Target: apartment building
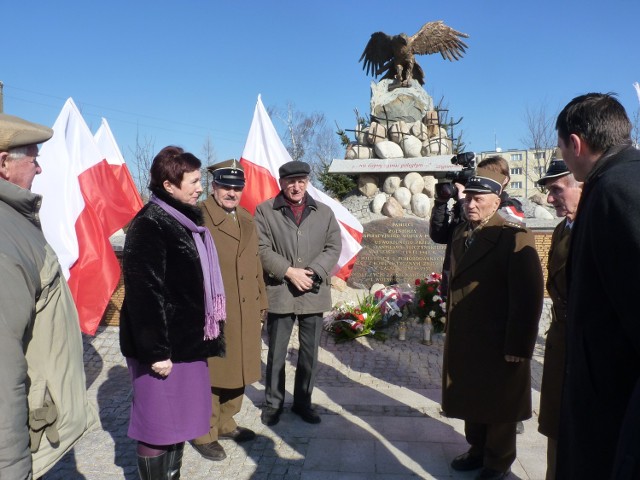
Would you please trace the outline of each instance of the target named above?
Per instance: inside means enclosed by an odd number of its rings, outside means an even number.
[[[507,187],[509,194],[514,197],[519,197],[528,198],[532,195],[541,191],[535,182],[544,174],[555,149],[536,150],[514,149],[490,151],[484,151],[476,154],[478,163],[488,157],[499,155],[506,159],[509,165],[510,173],[510,183]]]

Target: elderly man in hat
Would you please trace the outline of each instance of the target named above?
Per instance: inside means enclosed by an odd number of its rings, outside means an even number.
[[[531,418],[530,360],[536,341],[543,297],[543,280],[540,262],[535,247],[533,234],[520,224],[507,221],[498,213],[504,175],[478,167],[476,175],[467,182],[465,189],[465,210],[467,221],[458,226],[453,235],[448,318],[444,350],[442,408],[447,416],[465,420],[465,435],[471,449],[454,459],[451,465],[454,470],[463,471],[482,469],[475,479],[501,479],[506,477],[516,456],[516,422]]]
[[[546,338],[539,416],[539,432],[548,437],[546,480],[555,480],[557,442],[565,361],[565,335],[567,299],[566,273],[565,268],[569,252],[571,228],[576,217],[577,209],[581,196],[583,183],[576,181],[557,151],[545,175],[537,181],[538,185],[546,187],[547,193],[547,202],[554,206],[557,216],[563,219],[556,227],[552,235],[551,246],[548,258],[547,290],[553,302],[551,323]]]
[[[226,459],[226,453],[218,440],[223,439],[245,442],[256,438],[252,430],[237,425],[233,417],[240,412],[246,386],[261,379],[261,322],[267,307],[267,299],[258,249],[258,237],[253,218],[250,213],[239,205],[245,185],[244,169],[233,159],[207,167],[212,175],[212,195],[201,204],[205,226],[210,230],[219,255],[220,266],[226,297],[226,307],[227,317],[225,327],[226,356],[208,358],[212,397],[212,413],[209,433],[194,440],[192,445],[205,458],[216,461]]]
[[[53,134],[51,129],[10,115],[0,114],[0,241],[0,439],[0,479],[28,479],[41,476],[59,460],[97,420],[96,412],[87,400],[83,362],[83,348],[76,308],[54,252],[47,243],[41,230],[38,213],[42,198],[30,191],[34,177],[42,171],[38,161],[38,145],[48,140]]]
[[[268,325],[269,345],[265,385],[265,405],[260,418],[265,425],[275,425],[279,420],[283,407],[285,395],[285,363],[289,341],[294,322],[298,320],[299,340],[300,345],[295,377],[292,412],[298,415],[306,422],[314,424],[321,422],[320,416],[312,409],[311,400],[318,364],[318,350],[322,327],[322,313],[331,309],[330,275],[339,258],[341,250],[340,230],[332,210],[324,204],[313,199],[306,191],[309,181],[310,167],[306,162],[291,161],[281,166],[279,170],[281,191],[277,196],[258,205],[255,216],[260,236],[260,251],[269,301]]]

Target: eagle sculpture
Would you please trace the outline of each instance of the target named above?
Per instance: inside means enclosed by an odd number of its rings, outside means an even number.
[[[468,46],[460,38],[470,38],[467,34],[459,32],[446,25],[441,21],[427,22],[415,35],[409,37],[403,33],[391,37],[383,32],[373,33],[362,54],[359,61],[363,61],[363,70],[366,70],[367,75],[372,74],[377,77],[383,74],[385,79],[395,79],[395,87],[410,85],[412,78],[424,86],[424,73],[421,67],[415,62],[415,55],[431,54],[439,52],[443,58],[451,61],[460,59]]]

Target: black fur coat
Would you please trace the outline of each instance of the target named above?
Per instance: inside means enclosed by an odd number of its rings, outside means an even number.
[[[224,333],[216,340],[204,341],[204,297],[203,276],[198,253],[190,231],[157,205],[148,202],[134,218],[127,233],[123,254],[123,269],[125,293],[120,320],[120,347],[124,356],[136,358],[139,362],[148,363],[169,359],[175,362],[195,360],[224,355]],[[198,225],[202,225],[202,215],[199,208],[179,202],[163,191],[153,190],[158,197],[184,214]]]

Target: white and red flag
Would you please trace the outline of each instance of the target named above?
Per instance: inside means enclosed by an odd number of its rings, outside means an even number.
[[[137,212],[143,207],[143,202],[132,177],[106,119],[102,118],[101,124],[94,136],[95,141],[101,154],[110,166],[122,189],[130,206]]]
[[[263,104],[259,95],[253,119],[240,163],[243,166],[248,187],[243,193],[241,205],[253,214],[258,204],[277,195],[280,190],[278,183],[279,173],[279,167],[292,159],[279,137]],[[361,249],[360,243],[362,239],[363,228],[359,221],[343,206],[309,184],[307,191],[315,199],[327,205],[333,210],[341,230],[342,250],[338,263],[331,274],[346,280],[350,275],[358,253]]]
[[[89,334],[94,334],[120,277],[120,268],[110,243],[109,236],[128,223],[138,211],[140,201],[125,194],[112,168],[101,153],[89,129],[71,98],[66,101],[53,127],[54,133],[52,138],[41,147],[39,159],[43,172],[34,179],[33,191],[44,196],[40,216],[45,237],[57,254],[77,307],[82,331]]]

